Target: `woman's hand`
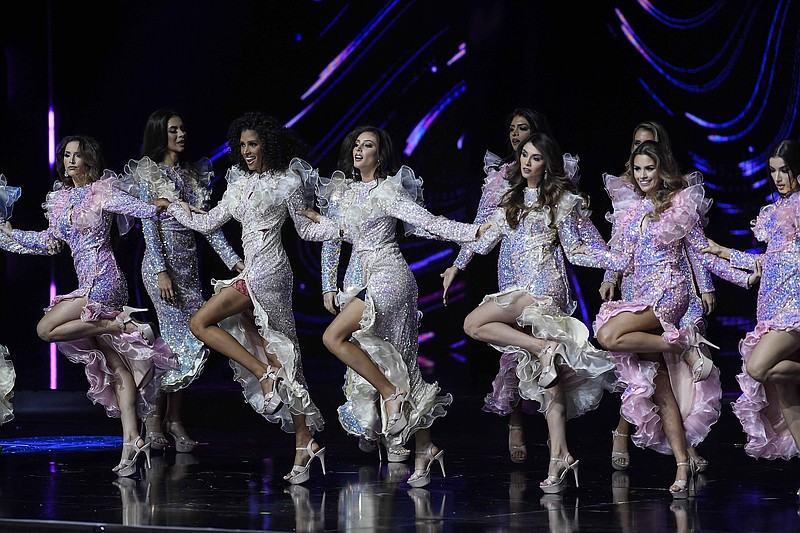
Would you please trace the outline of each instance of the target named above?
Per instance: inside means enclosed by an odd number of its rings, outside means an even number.
[[[156,206],[156,215],[160,215],[167,210],[171,202],[165,198],[158,198],[148,203],[152,205]]]
[[[715,310],[716,306],[716,298],[714,292],[707,292],[701,294],[701,302],[703,310],[703,315],[709,315]]]
[[[448,290],[453,281],[460,270],[457,266],[453,265],[445,270],[440,276],[443,280],[443,302],[444,306],[447,306],[447,298]]]
[[[762,265],[760,260],[756,260],[754,270],[752,274],[748,277],[747,284],[747,289],[751,288],[760,282],[762,274]]]
[[[323,293],[323,304],[326,310],[334,315],[338,315],[338,309],[336,305],[335,300],[336,291],[330,291]]]
[[[488,222],[484,222],[486,223],[481,224],[477,232],[476,236],[476,240],[481,238],[492,226],[492,223]]]
[[[599,291],[602,300],[605,302],[613,300],[615,295],[616,289],[616,283],[605,281],[607,282],[602,282]]]
[[[721,246],[711,239],[707,239],[708,244],[705,248],[701,249],[701,252],[706,253],[710,253],[719,257],[729,260],[730,258],[730,248],[728,248]]]
[[[296,213],[309,219],[318,224],[322,219],[322,215],[314,210],[310,208],[302,208],[304,209],[297,210]]]
[[[171,278],[166,271],[162,271],[157,274],[157,283],[162,300],[172,305],[176,305],[177,298]]]
[[[244,263],[241,261],[240,261],[236,263],[233,268],[237,273],[242,273],[245,267]]]
[[[6,221],[1,224],[0,225],[0,231],[5,234],[5,235],[10,236],[13,229],[9,221]]]

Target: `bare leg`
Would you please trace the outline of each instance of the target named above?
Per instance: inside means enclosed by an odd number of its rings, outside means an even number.
[[[522,407],[522,399],[513,407],[509,417],[509,425],[508,442],[510,455],[513,462],[518,463],[524,462],[527,458],[527,451],[525,442],[524,425]]]
[[[145,440],[151,443],[152,449],[160,449],[167,445],[168,441],[164,434],[164,414],[167,404],[167,395],[163,390],[159,390],[157,397],[154,411],[146,417],[145,421],[146,431]]]
[[[492,300],[485,302],[469,313],[464,322],[464,332],[475,340],[500,345],[514,345],[525,349],[533,355],[537,355],[548,345],[548,341],[536,338],[520,330],[517,326],[517,319],[525,308],[533,303],[532,297],[527,293],[520,291],[515,294],[512,303],[506,307],[501,307]]]
[[[780,384],[800,384],[800,358],[797,353],[800,348],[800,332],[794,331],[785,331],[773,330],[765,334],[758,342],[748,360],[746,367],[747,373],[755,380],[763,383]]]
[[[197,445],[199,443],[191,438],[188,434],[182,422],[182,406],[185,388],[177,391],[164,394],[167,399],[166,415],[164,421],[167,430],[178,442],[182,443],[181,446],[185,450]]]
[[[628,449],[628,439],[631,433],[631,425],[627,420],[620,416],[618,423],[612,438],[612,462],[617,470],[627,470],[630,466],[630,457]]]
[[[549,454],[551,459],[565,459],[568,465],[574,463],[574,459],[569,452],[566,437],[566,404],[564,391],[562,386],[557,384],[547,391],[545,394],[552,394],[552,400],[548,407],[546,414],[546,420],[548,429],[549,443]],[[561,472],[567,467],[563,462],[557,461],[549,461],[548,474],[548,479],[555,478],[556,480],[560,479]],[[541,483],[545,484],[546,480]]]
[[[193,316],[190,323],[190,330],[196,337],[212,349],[239,363],[256,377],[261,377],[266,373],[269,365],[261,361],[247,350],[229,333],[217,325],[222,320],[252,308],[252,299],[232,287],[225,287],[219,292],[214,294]],[[274,385],[271,380],[261,381],[262,389],[265,394],[269,393]],[[274,355],[267,351],[266,356],[273,367],[279,368],[280,364]]]
[[[310,466],[309,461],[312,457],[308,452],[307,447],[312,438],[311,432],[306,424],[306,416],[303,414],[292,414],[292,417],[295,430],[295,452],[294,465],[302,467]],[[322,448],[315,439],[311,446],[312,452],[316,454]],[[284,476],[284,480],[288,480],[295,475],[296,470],[292,470]]]
[[[64,342],[98,336],[104,334],[120,333],[121,329],[120,322],[114,319],[107,319],[86,322],[80,319],[82,309],[87,303],[87,297],[70,300],[64,300],[55,305],[51,310],[44,315],[37,325],[37,335],[46,342]],[[128,333],[136,330],[132,323],[127,328]]]

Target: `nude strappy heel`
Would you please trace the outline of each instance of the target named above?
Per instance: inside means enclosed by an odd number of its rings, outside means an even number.
[[[326,476],[326,466],[325,459],[326,447],[321,447],[315,452],[311,449],[315,441],[312,437],[305,447],[297,447],[295,451],[307,451],[309,458],[305,465],[293,465],[292,469],[285,479],[289,482],[294,485],[306,482],[310,479],[310,468],[312,463],[315,458],[319,457],[323,473]]]

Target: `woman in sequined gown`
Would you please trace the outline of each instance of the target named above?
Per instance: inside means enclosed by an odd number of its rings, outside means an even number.
[[[207,213],[200,213],[185,202],[173,202],[168,210],[179,222],[192,229],[205,233],[215,231],[234,218],[241,224],[244,255],[244,270],[231,280],[214,280],[214,293],[192,318],[190,325],[193,334],[212,349],[230,358],[235,380],[240,383],[246,402],[268,421],[280,424],[283,430],[295,434],[294,468],[283,477],[292,484],[302,483],[309,479],[312,460],[319,455],[324,470],[324,449],[312,436],[324,428],[323,418],[307,389],[292,308],[293,272],[282,242],[282,227],[287,218],[291,218],[298,233],[303,239],[320,241],[326,228],[296,214],[305,204],[302,180],[313,181],[310,167],[293,156],[302,151],[302,144],[293,130],[286,128],[273,117],[260,112],[248,112],[232,122],[227,132],[232,165],[226,177],[228,186],[220,202]]]
[[[4,424],[14,419],[12,399],[16,375],[13,363],[8,357],[9,353],[5,346],[0,345],[0,425]],[[1,451],[3,446],[0,446]]]
[[[638,446],[650,448],[664,454],[673,454],[676,462],[676,477],[669,490],[673,498],[687,498],[690,473],[694,470],[686,445],[695,446],[703,440],[720,415],[720,389],[707,381],[698,380],[701,374],[710,370],[711,360],[705,354],[710,343],[699,334],[696,324],[681,325],[680,321],[687,310],[691,293],[686,275],[680,269],[680,258],[685,252],[692,261],[700,260],[713,273],[744,288],[759,276],[731,268],[727,261],[699,252],[708,244],[702,229],[710,202],[704,195],[701,176],[695,173],[686,177],[681,174],[670,152],[654,141],[644,141],[628,157],[637,199],[618,205],[620,210],[614,213],[615,231],[610,241],[612,261],[602,266],[632,275],[630,299],[602,303],[594,325],[597,340],[614,358],[621,383],[627,387],[622,396],[621,414],[637,429],[631,440]]]
[[[146,417],[153,410],[156,397],[164,373],[177,367],[177,361],[162,338],[155,337],[150,326],[133,320],[129,315],[136,310],[126,307],[129,297],[126,280],[115,259],[110,238],[115,215],[122,234],[130,225],[129,217],[158,218],[169,203],[159,198],[148,204],[126,192],[130,189],[110,171],[104,171],[101,149],[96,140],[84,135],[66,136],[57,147],[57,171],[64,177],[48,195],[44,205],[49,227],[41,232],[13,229],[7,221],[1,227],[0,248],[16,253],[50,255],[57,253],[65,242],[71,251],[80,287],[68,294],[56,296],[36,327],[41,340],[57,343],[59,349],[70,361],[83,364],[90,387],[87,396],[104,407],[108,416],[121,418],[123,445],[120,463],[112,470],[122,477],[136,472],[138,456],[142,453],[149,455],[149,446],[139,434],[138,419]]]
[[[177,452],[192,452],[198,443],[187,434],[182,421],[181,410],[184,391],[202,372],[209,350],[190,332],[190,319],[204,303],[198,266],[198,253],[195,233],[173,219],[142,221],[145,250],[141,268],[142,281],[156,311],[160,333],[178,359],[181,368],[170,371],[164,376],[154,412],[146,420],[146,439],[154,450],[169,444],[164,431],[173,437]],[[162,109],[154,112],[147,118],[143,139],[143,159],[129,161],[124,172],[139,185],[138,197],[146,202],[161,196],[172,201],[184,201],[200,209],[207,209],[210,192],[208,188],[213,172],[210,161],[205,158],[192,165],[185,163],[184,153],[187,134],[182,117],[172,110]],[[228,268],[240,272],[245,266],[219,229],[206,235],[209,244]]]
[[[679,267],[686,277],[690,292],[687,310],[680,320],[682,328],[695,323],[701,334],[705,335],[705,321],[703,317],[713,312],[716,306],[715,290],[712,279],[707,269],[699,261],[689,261],[685,253],[679,257]],[[612,204],[622,209],[626,202],[635,202],[639,199],[634,189],[633,178],[627,160],[626,169],[619,177],[607,173],[603,177],[607,191],[611,194]],[[620,416],[616,428],[612,432],[612,443],[611,464],[615,470],[627,470],[630,466],[630,455],[628,451],[628,440],[631,430],[631,426],[624,416]],[[647,139],[662,144],[666,152],[672,153],[671,142],[668,134],[662,123],[650,120],[637,124],[633,131],[630,152]],[[624,275],[612,270],[607,270],[599,290],[602,301],[612,301],[618,291],[624,301],[632,297],[632,276],[628,273]],[[694,446],[688,446],[688,453],[697,467],[697,472],[704,472],[708,466],[708,461],[699,454]],[[719,370],[715,366],[707,378],[710,386],[721,389]],[[605,217],[613,224],[615,219],[612,212]]]
[[[768,165],[770,177],[778,196],[775,202],[762,207],[752,226],[754,237],[767,245],[764,253],[749,253],[720,246],[712,241],[707,251],[729,260],[734,267],[753,269],[760,266],[763,272],[757,298],[756,327],[738,344],[743,363],[742,372],[736,377],[743,393],[731,406],[746,434],[745,452],[755,458],[788,460],[800,455],[800,222],[798,215],[800,211],[800,141],[788,139],[779,142],[769,153]]]
[[[584,206],[586,201],[564,167],[564,157],[555,139],[546,133],[537,132],[517,149],[517,162],[511,169],[508,188],[489,220],[493,225],[479,242],[467,245],[475,252],[485,254],[502,241],[508,268],[503,272],[507,279],[498,293],[488,295],[464,320],[464,330],[472,338],[486,343],[503,353],[501,361],[513,361],[513,371],[503,372],[506,378],[495,387],[501,401],[508,402],[515,394],[539,404],[539,410],[544,413],[548,427],[550,459],[547,478],[539,484],[544,492],[560,492],[566,487],[565,478],[572,469],[577,473],[578,462],[569,451],[566,439],[565,422],[597,407],[605,391],[612,391],[615,382],[614,365],[607,353],[597,349],[589,342],[589,330],[581,321],[571,316],[576,308],[566,273],[564,255],[576,265],[596,248],[604,248],[602,238],[592,245],[583,239],[580,224],[591,223]]]
[[[360,437],[366,433],[386,436],[392,445],[405,445],[412,434],[415,438],[415,470],[406,482],[413,487],[426,486],[430,481],[431,465],[438,460],[443,472],[443,451],[432,442],[430,428],[435,419],[446,414],[445,407],[453,401],[450,394],[441,395],[438,383],[428,383],[423,380],[417,361],[419,324],[418,291],[415,279],[399,248],[396,235],[398,221],[403,221],[407,234],[463,242],[474,240],[482,231],[478,225],[460,223],[433,215],[420,205],[422,200],[421,181],[410,168],[403,166],[395,173],[396,161],[390,136],[381,128],[361,125],[347,137],[352,162],[343,170],[334,172],[330,179],[321,179],[317,192],[324,217],[309,209],[303,213],[321,223],[337,222],[327,239],[341,237],[352,244],[352,253],[361,264],[364,282],[337,296],[341,309],[323,335],[324,345],[348,367],[345,389],[349,401],[339,412],[340,422],[347,432]],[[355,172],[359,179],[351,179]]]
[[[515,108],[507,118],[508,128],[507,135],[508,155],[503,159],[488,150],[484,157],[484,170],[486,174],[474,222],[480,224],[486,221],[498,206],[501,197],[508,189],[510,171],[516,161],[516,152],[521,143],[526,142],[532,133],[543,132],[552,135],[548,120],[545,115],[536,110],[527,108]],[[508,449],[511,460],[515,463],[524,463],[527,457],[527,448],[525,442],[523,412],[535,413],[537,408],[534,402],[521,398],[518,392],[518,387],[511,386],[515,380],[516,358],[504,356],[505,360],[501,358],[500,369],[493,382],[493,392],[486,395],[483,411],[509,417]],[[473,253],[467,246],[461,246],[459,253],[452,266],[446,269],[441,275],[443,279],[443,304],[447,305],[448,291],[458,272],[465,270],[472,259]],[[512,265],[506,241],[502,240],[498,260],[498,290],[507,289],[511,277],[509,273]]]

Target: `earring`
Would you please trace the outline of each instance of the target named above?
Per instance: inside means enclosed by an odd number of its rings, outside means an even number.
[[[68,172],[65,168],[64,175],[64,177],[69,177]]]

